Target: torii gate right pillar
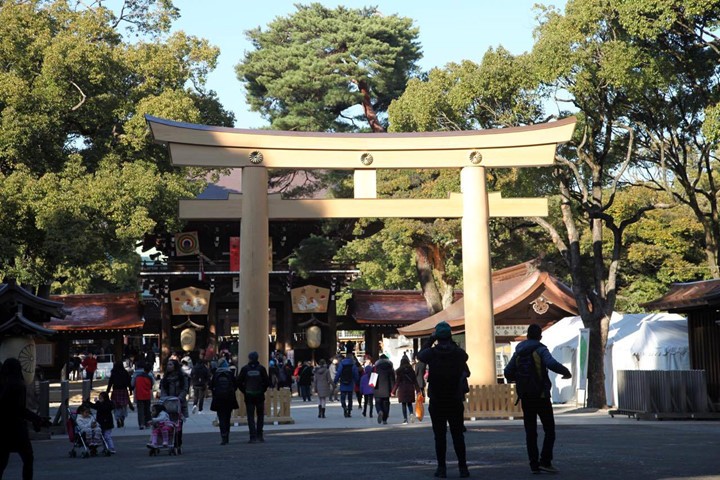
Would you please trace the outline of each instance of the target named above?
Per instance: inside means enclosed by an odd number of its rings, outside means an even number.
[[[475,385],[491,385],[496,383],[495,344],[492,287],[492,274],[490,256],[489,225],[490,214],[486,181],[485,168],[480,166],[463,167],[461,174],[461,189],[463,196],[462,239],[462,253],[466,351],[469,355],[468,365],[471,373],[469,383]]]

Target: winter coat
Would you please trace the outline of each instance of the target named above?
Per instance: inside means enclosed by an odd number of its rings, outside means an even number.
[[[468,356],[465,351],[450,340],[441,340],[434,348],[428,340],[417,355],[419,360],[427,364],[429,369],[428,384],[428,393],[431,403],[451,403],[459,401],[463,401],[465,393],[463,387],[466,376],[467,368],[466,364]]]
[[[210,408],[212,411],[231,410],[239,408],[239,406],[235,392],[236,388],[236,384],[234,376],[228,367],[220,367],[222,368],[217,368],[211,379],[209,387],[213,395]],[[232,395],[222,396],[218,394],[216,388],[218,380],[221,376],[226,376],[231,380],[233,387]]]
[[[135,395],[135,401],[148,401],[152,399],[152,390],[155,380],[151,374],[143,371],[137,371],[132,378],[131,383],[131,387],[134,391]]]
[[[545,393],[543,398],[550,398],[550,392],[552,385],[548,373],[548,369],[558,374],[565,376],[572,374],[566,367],[553,358],[546,346],[536,339],[527,339],[517,345],[516,349],[512,357],[506,366],[504,374],[509,382],[514,382],[516,379],[517,364],[516,359],[517,355],[527,350],[535,350],[540,358],[542,364],[541,369]]]
[[[369,379],[371,374],[373,370],[373,365],[369,365],[364,368],[364,371],[360,381],[360,390],[363,395],[374,395],[375,391],[374,386],[369,386]]]
[[[426,384],[425,378],[426,368],[426,364],[421,361],[417,361],[414,366],[414,370],[416,377],[417,384],[422,390]]]
[[[375,363],[375,370],[378,375],[377,383],[376,383],[374,396],[377,398],[390,398],[392,389],[395,383],[395,371],[393,367],[393,363],[389,359],[381,358]]]
[[[300,370],[298,374],[298,385],[305,385],[309,386],[312,384],[313,376],[313,368],[308,365],[303,365]]]
[[[397,397],[399,403],[411,403],[415,402],[415,394],[419,389],[415,375],[414,369],[409,365],[401,366],[396,372],[396,381],[393,389]]]
[[[237,387],[246,397],[246,403],[247,401],[247,397],[262,398],[264,399],[264,395],[270,385],[269,376],[265,367],[259,364],[259,362],[249,362],[248,364],[242,367],[237,378]],[[246,382],[249,370],[258,370],[260,373],[260,386],[261,394],[254,394],[246,392]]]
[[[190,376],[193,387],[203,388],[207,386],[210,378],[210,371],[206,365],[202,361],[192,367]]]
[[[115,406],[111,400],[106,400],[108,401],[88,402],[89,407],[97,411],[96,420],[102,431],[110,430],[114,428],[113,413]]]
[[[314,369],[313,385],[313,389],[319,397],[329,397],[334,388],[333,381],[330,375],[329,369],[325,366],[319,366]]]
[[[340,362],[334,378],[334,382],[339,385],[339,392],[353,392],[357,383],[359,383],[359,374],[358,369],[353,359],[349,358],[345,358]],[[346,369],[351,369],[352,373],[352,381],[346,385],[341,382],[343,371]]]
[[[180,370],[179,362],[170,360],[174,363],[174,371],[166,372],[160,382],[160,393],[162,397],[171,396],[178,397],[184,402],[189,390],[189,378]]]

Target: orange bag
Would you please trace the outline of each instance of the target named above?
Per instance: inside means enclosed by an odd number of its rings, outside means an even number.
[[[415,414],[417,421],[422,421],[424,416],[424,397],[422,393],[418,393],[416,401],[415,412]]]

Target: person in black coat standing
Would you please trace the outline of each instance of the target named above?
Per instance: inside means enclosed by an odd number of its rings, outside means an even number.
[[[229,369],[227,360],[221,360],[210,381],[210,389],[212,393],[212,399],[210,409],[217,413],[218,421],[221,437],[221,445],[225,445],[229,443],[230,421],[232,410],[239,408],[236,396],[237,385],[233,372]]]
[[[448,423],[458,463],[461,478],[470,477],[466,459],[466,450],[463,431],[464,413],[464,388],[467,371],[468,354],[452,341],[451,326],[445,321],[436,324],[435,332],[423,345],[417,356],[420,361],[425,363],[429,369],[428,386],[429,402],[429,408],[434,436],[436,454],[438,466],[434,475],[440,478],[446,478],[446,439]]]
[[[395,372],[393,364],[383,353],[375,364],[375,371],[378,375],[375,387],[374,396],[377,413],[377,423],[387,424],[390,411],[390,398],[395,381]]]
[[[250,438],[248,443],[264,442],[263,429],[264,425],[265,403],[265,393],[269,386],[269,379],[268,374],[264,366],[260,365],[258,361],[259,356],[257,352],[252,352],[248,355],[249,363],[242,367],[237,379],[238,389],[243,393],[247,411],[247,415]]]
[[[7,358],[0,368],[0,433],[0,477],[1,479],[8,463],[10,452],[18,452],[23,462],[22,476],[23,480],[32,480],[34,472],[33,468],[34,456],[28,433],[26,421],[32,421],[35,431],[39,431],[40,427],[48,424],[41,417],[26,408],[26,388],[20,362],[15,358]]]

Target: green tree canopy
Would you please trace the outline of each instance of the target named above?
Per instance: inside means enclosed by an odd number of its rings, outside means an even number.
[[[60,277],[68,279],[57,291],[84,292],[134,288],[140,259],[134,254],[135,242],[146,233],[177,229],[177,199],[196,194],[205,183],[205,172],[171,167],[166,150],[152,143],[143,115],[148,114],[190,122],[232,125],[232,118],[218,102],[215,93],[204,88],[207,73],[214,68],[219,51],[204,40],[178,33],[169,34],[169,26],[178,13],[170,1],[125,1],[116,13],[98,3],[88,8],[71,1],[7,1],[0,3],[0,225],[0,276],[11,276],[28,285],[48,285]],[[123,37],[132,31],[144,35],[130,42]]]
[[[386,111],[391,101],[401,94],[408,79],[416,70],[416,62],[422,57],[417,39],[418,30],[410,19],[394,15],[385,16],[376,8],[349,9],[341,6],[333,9],[314,3],[309,5],[296,5],[296,12],[286,17],[278,17],[264,30],[259,27],[246,33],[253,46],[236,68],[238,77],[245,87],[248,101],[251,107],[269,121],[271,129],[311,131],[356,131],[369,128],[375,131],[384,131],[384,125],[379,115]],[[358,111],[349,109],[359,107]]]

